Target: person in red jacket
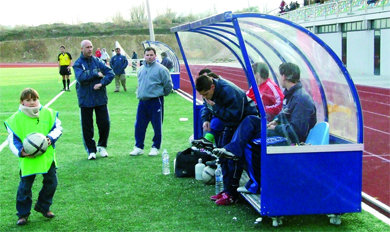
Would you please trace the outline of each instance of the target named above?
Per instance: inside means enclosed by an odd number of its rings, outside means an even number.
[[[101,58],[101,54],[102,56],[100,49],[101,48],[97,48],[97,50],[95,52],[95,57],[100,58]]]
[[[284,96],[282,91],[274,81],[269,78],[269,70],[266,64],[261,62],[257,62],[252,65],[252,67],[259,90],[261,97],[266,113],[267,117],[267,121],[272,121],[275,116],[282,110]],[[247,92],[247,96],[253,100],[257,103],[255,97],[252,86]]]

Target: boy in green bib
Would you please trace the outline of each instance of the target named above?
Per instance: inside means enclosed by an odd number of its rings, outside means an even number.
[[[36,90],[30,88],[26,88],[21,92],[19,110],[5,121],[6,128],[9,134],[8,139],[9,147],[14,154],[19,157],[20,175],[20,181],[18,189],[16,206],[18,218],[17,225],[26,225],[32,204],[32,192],[31,190],[36,174],[43,174],[43,185],[34,208],[35,211],[42,213],[42,215],[48,218],[53,218],[55,215],[50,210],[50,208],[57,185],[55,150],[55,143],[62,134],[61,122],[58,118],[58,112],[46,107],[42,107],[39,101],[39,96]],[[23,141],[29,134],[35,132],[45,135],[49,145],[46,151],[42,155],[34,157],[24,151],[23,146]]]

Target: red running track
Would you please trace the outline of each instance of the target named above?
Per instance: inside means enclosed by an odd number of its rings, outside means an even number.
[[[362,106],[364,122],[364,142],[363,165],[363,192],[380,201],[390,207],[390,117],[390,89],[356,85]],[[209,68],[226,79],[231,80],[241,88],[246,91],[248,85],[245,78],[237,78],[246,76],[242,69],[238,68],[215,66],[207,66],[193,65],[191,72],[195,75],[203,68]],[[180,76],[180,89],[192,95],[192,87],[188,77],[187,70],[182,65]],[[243,80],[237,83],[237,79]],[[201,96],[196,97],[201,100]]]
[[[39,67],[58,67],[58,63],[0,63],[0,68],[22,68]]]

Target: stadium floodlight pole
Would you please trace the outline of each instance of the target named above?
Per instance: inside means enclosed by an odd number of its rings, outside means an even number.
[[[155,41],[154,31],[153,26],[150,10],[149,4],[149,0],[146,0],[147,11],[148,17],[149,29],[150,37],[150,41]]]

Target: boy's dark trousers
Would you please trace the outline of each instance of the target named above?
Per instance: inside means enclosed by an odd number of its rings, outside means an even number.
[[[53,197],[56,190],[57,184],[56,168],[54,162],[53,162],[49,170],[46,174],[43,174],[43,185],[41,190],[39,194],[38,200],[36,204],[38,208],[45,212],[49,211],[51,206]],[[32,193],[31,189],[36,176],[37,175],[30,175],[32,176],[20,177],[20,181],[17,193],[17,200],[16,204],[17,214],[18,217],[25,217],[29,215],[31,210],[32,202]]]
[[[110,127],[110,120],[107,105],[101,105],[103,106],[87,107],[80,107],[81,117],[81,122],[83,137],[84,144],[87,150],[88,154],[97,152],[96,143],[94,139],[93,111],[95,111],[96,119],[96,123],[98,128],[99,134],[98,146],[107,147],[107,143],[109,135]]]

